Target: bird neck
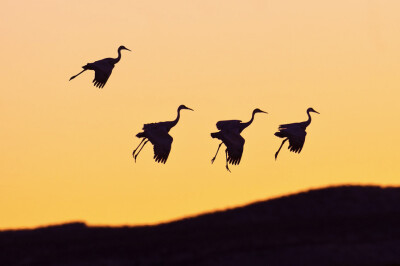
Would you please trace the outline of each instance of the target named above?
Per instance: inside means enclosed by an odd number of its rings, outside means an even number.
[[[242,123],[242,127],[241,131],[248,127],[253,121],[255,116],[255,112],[253,111],[251,119],[246,123]]]
[[[310,111],[307,111],[308,119],[305,123],[305,127],[309,126],[311,122],[311,118]]]
[[[173,121],[172,120],[171,128],[175,126],[178,122],[180,118],[180,113],[181,109],[178,108],[177,115],[176,119]]]
[[[119,47],[118,52],[118,57],[114,59],[114,64],[119,62],[121,58],[121,50]]]

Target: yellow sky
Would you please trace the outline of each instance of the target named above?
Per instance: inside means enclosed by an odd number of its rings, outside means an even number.
[[[77,220],[108,225],[155,223],[217,209],[221,209],[298,191],[335,184],[363,184],[400,185],[400,106],[399,102],[400,68],[400,2],[375,0],[301,1],[174,1],[7,1],[2,2],[0,13],[1,51],[0,122],[0,229],[27,227]],[[241,165],[231,167],[231,174],[226,171],[223,149],[212,166],[210,162],[220,142],[210,137],[218,120],[233,119],[249,120],[253,109],[258,107],[270,113],[256,115],[255,122],[242,133],[246,141]],[[171,154],[166,165],[154,163],[151,145],[146,146],[135,165],[130,153],[140,142],[135,136],[145,123],[172,120],[180,103],[193,108],[195,112],[183,111],[179,124],[169,132],[174,138]],[[322,115],[314,115],[301,155],[290,153],[285,146],[276,162],[273,157],[282,140],[272,136],[279,124],[305,121],[307,107],[314,107]],[[103,90],[92,87],[93,72],[88,72],[69,82],[69,77],[79,72],[83,64],[107,57],[116,57],[118,45],[124,45],[134,51],[124,53]]]

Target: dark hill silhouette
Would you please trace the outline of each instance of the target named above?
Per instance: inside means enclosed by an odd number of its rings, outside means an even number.
[[[76,223],[29,230],[6,231],[0,232],[0,265],[235,265],[400,265],[400,188],[390,188],[351,186],[343,186],[315,190],[252,204],[243,207],[198,216],[155,226],[125,227],[112,228],[106,227],[89,227],[82,223]]]

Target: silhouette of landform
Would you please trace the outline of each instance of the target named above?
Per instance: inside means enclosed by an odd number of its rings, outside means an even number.
[[[400,188],[383,188],[372,186],[341,186],[315,190],[255,203],[243,207],[212,213],[154,226],[124,227],[89,227],[82,223],[74,223],[31,230],[0,231],[0,265],[400,265]]]

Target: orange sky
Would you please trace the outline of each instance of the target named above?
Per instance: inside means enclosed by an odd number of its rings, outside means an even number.
[[[109,225],[155,223],[217,209],[221,209],[298,191],[335,184],[363,184],[400,185],[400,130],[399,77],[400,61],[400,2],[375,0],[361,1],[340,0],[328,2],[315,0],[297,1],[130,1],[6,1],[0,10],[1,49],[0,146],[0,229],[28,227],[76,220]],[[212,166],[210,162],[220,142],[210,137],[218,120],[233,119],[248,120],[255,107],[268,111],[268,115],[257,115],[254,123],[242,133],[246,141],[241,165],[231,167],[232,174],[226,172],[223,151]],[[172,120],[180,103],[193,108],[195,112],[183,111],[179,124],[169,132],[175,139],[167,165],[154,163],[151,146],[146,146],[135,165],[130,153],[140,142],[135,136],[144,123]],[[322,115],[314,115],[303,151],[300,155],[288,152],[285,146],[275,163],[274,154],[282,140],[272,136],[279,124],[305,121],[307,107],[314,107]],[[92,86],[93,72],[85,73],[69,83],[69,77],[79,72],[83,64],[107,57],[116,57],[118,45],[124,45],[134,52],[124,52],[106,86],[101,90]]]

